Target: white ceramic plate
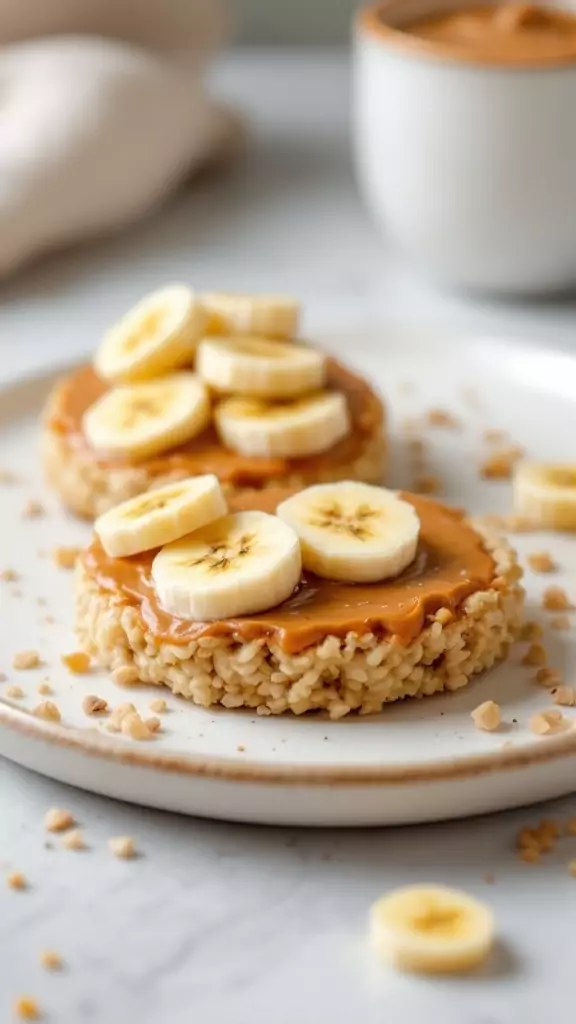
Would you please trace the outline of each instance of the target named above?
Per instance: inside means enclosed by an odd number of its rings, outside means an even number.
[[[17,583],[0,582],[0,667],[8,678],[0,687],[0,753],[43,774],[106,795],[186,813],[256,822],[315,825],[393,824],[439,819],[495,810],[561,795],[576,788],[576,728],[568,727],[553,737],[539,738],[527,726],[532,714],[552,705],[549,694],[530,680],[534,673],[519,665],[524,646],[515,649],[508,662],[458,693],[389,706],[382,715],[331,722],[321,717],[259,718],[243,711],[204,710],[165,693],[169,708],[160,734],[149,744],[113,737],[80,710],[87,693],[101,694],[113,704],[130,699],[143,711],[158,691],[148,687],[120,691],[102,672],[83,677],[70,675],[60,662],[60,654],[74,649],[71,574],[55,567],[49,555],[56,545],[83,543],[90,535],[90,527],[63,514],[42,485],[37,456],[38,414],[53,378],[48,376],[11,385],[0,394],[0,468],[14,471],[23,480],[18,486],[0,485],[0,568],[14,568],[22,577]],[[381,388],[391,408],[394,439],[393,485],[411,485],[400,421],[435,406],[447,408],[462,420],[462,430],[428,429],[429,469],[445,481],[447,499],[478,512],[509,510],[510,484],[481,482],[476,468],[487,448],[481,437],[484,428],[503,428],[534,457],[574,459],[576,428],[576,361],[566,355],[485,338],[436,338],[425,333],[389,331],[369,336],[328,339],[335,351],[345,354]],[[576,539],[527,533],[514,537],[521,551],[550,549],[562,569],[552,577],[527,574],[528,616],[547,623],[538,598],[550,581],[565,586],[576,600]],[[545,629],[551,664],[565,670],[567,682],[576,677],[575,633]],[[500,702],[505,724],[496,734],[476,731],[470,717],[471,709],[490,697]],[[36,689],[47,676],[62,714],[62,725],[52,726],[28,713],[40,699]],[[17,672],[10,667],[14,651],[38,648],[46,664],[41,669]],[[24,519],[21,512],[29,498],[41,499],[48,511],[44,518]],[[15,684],[24,688],[24,699],[10,701],[5,690]]]

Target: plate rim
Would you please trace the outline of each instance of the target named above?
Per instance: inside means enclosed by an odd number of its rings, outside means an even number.
[[[165,773],[232,782],[251,782],[261,784],[332,786],[395,785],[429,782],[450,781],[490,774],[502,770],[518,770],[576,755],[576,729],[569,729],[552,737],[546,736],[517,748],[507,748],[492,752],[417,764],[403,764],[384,766],[359,766],[331,764],[320,765],[243,761],[218,756],[146,751],[87,729],[83,730],[47,722],[34,717],[32,712],[13,707],[0,698],[0,724],[30,739],[37,739],[56,747],[69,749],[113,763],[159,770]]]
[[[0,725],[29,738],[115,763],[205,779],[264,784],[329,786],[336,785],[402,785],[421,782],[447,781],[480,776],[504,770],[516,770],[576,755],[576,728],[563,731],[556,736],[535,738],[534,742],[484,753],[418,763],[390,765],[278,764],[268,761],[259,762],[209,755],[145,751],[95,732],[43,721],[34,717],[31,712],[15,707],[0,697]],[[322,333],[321,338],[363,335],[375,339],[377,333],[388,331],[421,338],[430,336],[439,341],[472,336],[494,346],[500,341],[520,354],[530,354],[554,363],[571,363],[576,370],[576,355],[558,346],[550,346],[490,332],[438,328],[427,329],[423,326],[390,323]],[[29,373],[18,373],[0,380],[0,394],[47,381],[89,361],[89,353],[77,357],[49,360]]]

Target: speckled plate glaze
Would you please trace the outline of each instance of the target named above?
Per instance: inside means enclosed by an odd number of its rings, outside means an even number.
[[[190,814],[271,824],[336,825],[383,825],[442,819],[502,809],[564,794],[576,788],[576,710],[564,709],[567,727],[551,737],[535,737],[527,724],[534,713],[553,706],[548,692],[533,683],[534,672],[520,664],[525,645],[517,645],[507,662],[458,693],[390,706],[381,716],[349,718],[333,723],[322,717],[259,718],[243,711],[203,710],[162,691],[168,705],[161,731],[152,742],[140,743],[107,733],[101,723],[83,715],[82,698],[91,693],[103,696],[113,705],[129,699],[143,712],[159,691],[149,686],[119,690],[103,672],[74,677],[61,665],[61,654],[75,649],[71,574],[52,564],[53,547],[87,542],[91,527],[64,514],[42,484],[37,455],[38,414],[55,374],[13,383],[0,393],[0,469],[13,471],[20,483],[1,485],[0,569],[14,568],[20,579],[0,584],[0,668],[8,678],[0,684],[0,754],[47,776],[112,797]],[[478,513],[509,511],[510,484],[480,480],[477,467],[488,449],[481,435],[486,428],[502,428],[533,457],[574,459],[573,439],[576,433],[576,361],[573,357],[501,339],[436,336],[389,329],[326,339],[334,350],[349,358],[381,388],[390,408],[394,451],[390,484],[410,487],[411,477],[402,422],[433,407],[447,408],[460,419],[461,429],[426,429],[427,471],[443,479],[446,499]],[[543,623],[550,664],[564,670],[567,682],[576,681],[576,613],[570,631],[550,629],[550,615],[539,608],[542,589],[554,581],[576,598],[576,538],[523,533],[512,538],[521,552],[549,549],[561,568],[552,577],[527,573],[528,616]],[[501,703],[504,724],[495,734],[476,731],[469,712],[489,697]],[[62,715],[61,725],[48,724],[29,713],[42,698],[37,687],[48,678]],[[43,658],[42,668],[17,672],[10,667],[14,652],[36,648]],[[32,520],[21,515],[29,498],[43,501],[46,515]],[[9,686],[20,685],[25,696],[10,700]]]

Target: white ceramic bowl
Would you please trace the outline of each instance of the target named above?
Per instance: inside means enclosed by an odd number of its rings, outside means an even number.
[[[422,16],[457,6],[473,6],[465,0],[388,0],[377,8],[364,9],[357,20],[355,48],[355,145],[358,174],[365,201],[390,238],[435,277],[453,286],[509,293],[535,293],[560,290],[576,284],[576,63],[561,65],[504,66],[475,62],[416,41],[397,29]]]

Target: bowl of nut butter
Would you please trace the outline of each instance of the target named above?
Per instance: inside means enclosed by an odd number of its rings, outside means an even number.
[[[355,27],[354,139],[359,185],[367,206],[388,237],[428,274],[452,287],[497,293],[527,295],[563,291],[576,286],[576,7],[539,3],[480,3],[476,0],[389,0],[360,10]]]

